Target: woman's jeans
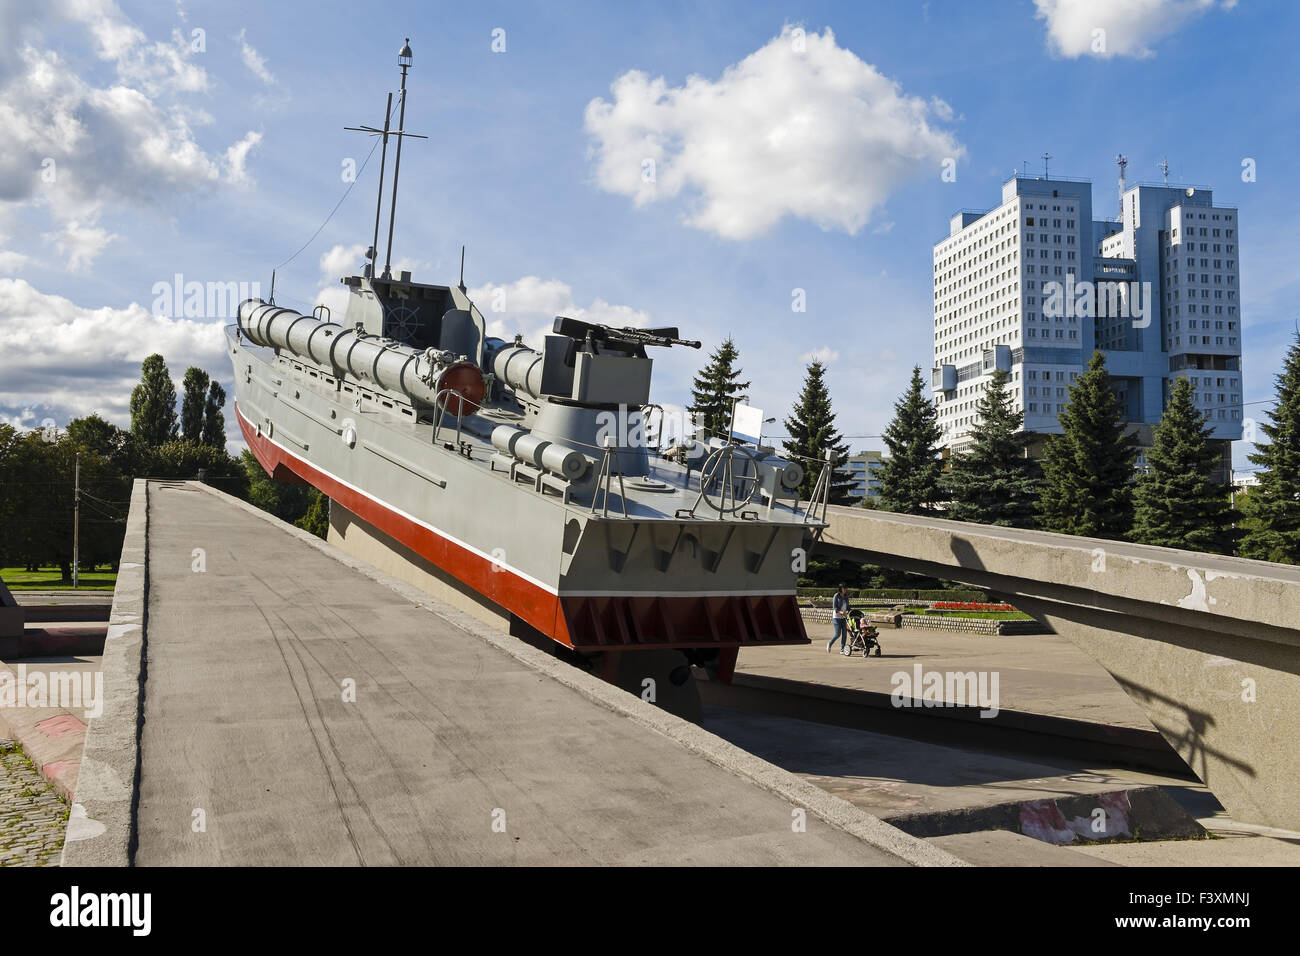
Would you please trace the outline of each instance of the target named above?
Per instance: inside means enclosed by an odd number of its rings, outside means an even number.
[[[832,648],[837,638],[840,640],[841,650],[845,647],[847,636],[847,618],[834,618],[834,633],[827,646],[828,651]]]

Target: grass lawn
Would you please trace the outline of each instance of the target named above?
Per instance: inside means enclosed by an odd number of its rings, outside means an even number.
[[[0,578],[11,591],[71,589],[71,585],[63,583],[60,570],[56,568],[42,568],[36,572],[30,572],[22,568],[0,568]],[[99,570],[92,572],[82,571],[79,576],[80,586],[77,590],[92,590],[113,591],[116,580],[116,572],[105,570]]]

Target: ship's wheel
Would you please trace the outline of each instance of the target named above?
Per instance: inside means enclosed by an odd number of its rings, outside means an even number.
[[[410,344],[414,341],[419,327],[419,311],[404,305],[399,305],[388,309],[385,319],[385,333],[388,337],[404,343]]]
[[[738,512],[752,501],[759,487],[757,460],[752,452],[743,446],[731,444],[718,448],[707,458],[700,471],[700,498],[714,511],[722,516]]]

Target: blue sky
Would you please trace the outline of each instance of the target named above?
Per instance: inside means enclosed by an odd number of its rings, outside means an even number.
[[[1300,9],[1284,2],[1065,2],[520,4],[258,4],[55,2],[46,8],[0,0],[0,121],[11,132],[0,144],[0,325],[11,345],[0,354],[0,417],[29,425],[97,410],[124,423],[126,392],[147,352],[163,350],[177,379],[192,360],[229,379],[212,318],[156,315],[154,285],[181,273],[187,281],[261,281],[310,237],[346,189],[344,162],[362,162],[372,142],[343,126],[381,123],[384,93],[397,86],[396,51],[408,34],[414,51],[406,128],[431,137],[405,146],[394,254],[423,281],[454,282],[462,242],[472,291],[508,290],[497,331],[535,332],[559,309],[608,321],[673,325],[709,346],[734,335],[755,403],[783,418],[801,384],[805,355],[825,355],[838,421],[855,448],[874,448],[913,365],[931,364],[931,249],[957,208],[994,206],[1012,169],[1048,150],[1053,174],[1093,179],[1096,215],[1114,215],[1117,152],[1129,156],[1129,180],[1159,180],[1158,160],[1168,156],[1172,182],[1212,185],[1218,202],[1240,206],[1245,401],[1265,401],[1293,330],[1300,193],[1294,188],[1297,70],[1292,56]],[[278,274],[277,300],[290,306],[337,300],[336,277],[355,266],[372,229],[377,156],[319,237]],[[680,349],[656,353],[656,399],[680,403],[704,354]],[[638,157],[657,155],[656,182],[645,184]],[[793,290],[805,290],[807,312],[791,312]],[[943,182],[941,162],[956,159],[956,182]],[[1245,157],[1256,161],[1256,182],[1240,178]],[[44,160],[55,159],[55,181],[41,178]],[[504,52],[493,51],[494,30],[504,30]],[[1092,49],[1099,23],[1107,45]]]

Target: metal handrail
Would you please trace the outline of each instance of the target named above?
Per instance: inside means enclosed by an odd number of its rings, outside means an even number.
[[[434,424],[433,437],[436,444],[447,411],[451,395],[455,395],[459,400],[456,416],[456,442],[458,448],[461,443],[462,427],[465,405],[470,404],[475,405],[475,411],[481,410],[483,406],[479,403],[474,402],[453,388],[444,388],[435,395],[435,407],[437,414]]]

